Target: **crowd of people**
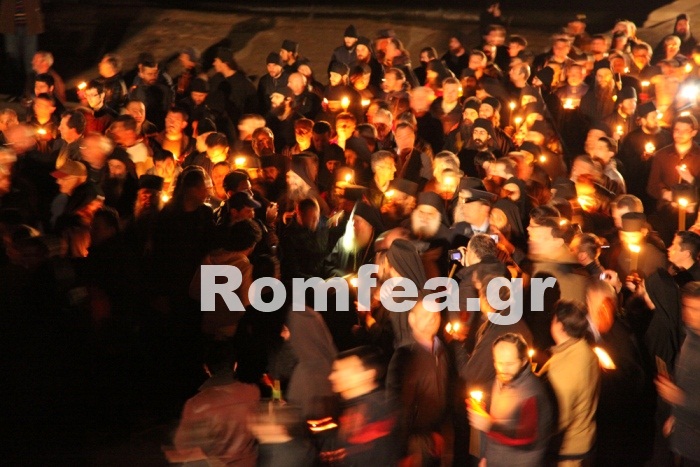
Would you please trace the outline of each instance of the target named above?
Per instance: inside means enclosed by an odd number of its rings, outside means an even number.
[[[26,113],[0,108],[0,233],[2,237],[0,296],[8,403],[3,417],[14,428],[12,450],[23,459],[76,460],[94,446],[154,425],[180,419],[164,451],[172,464],[206,460],[239,466],[374,465],[587,466],[700,465],[700,222],[698,218],[700,50],[684,13],[656,48],[643,41],[632,21],[619,21],[610,34],[588,35],[585,15],[572,17],[543,54],[530,49],[526,38],[509,32],[497,2],[481,15],[481,44],[468,44],[460,31],[450,35],[443,55],[428,43],[420,52],[417,68],[393,30],[363,31],[347,26],[326,67],[312,68],[300,44],[290,39],[265,57],[266,73],[254,85],[228,48],[217,48],[210,64],[192,47],[179,51],[180,72],[172,77],[150,52],[140,53],[136,70],[122,70],[121,56],[105,54],[94,79],[67,90],[48,50],[35,52],[23,95]],[[220,294],[212,310],[203,311],[201,265],[234,265],[241,274],[235,293],[246,310],[231,310]],[[343,304],[329,287],[325,310],[318,295],[308,294],[305,308],[292,311],[291,284],[296,279],[343,278],[352,292]],[[409,278],[421,293],[405,312],[389,312],[384,301],[402,295],[383,286],[396,278]],[[379,266],[370,306],[357,306],[358,269],[367,263]],[[521,287],[497,289],[500,301],[523,309],[522,320],[497,321],[511,313],[487,299],[490,283],[522,278]],[[288,290],[286,302],[270,313],[255,308],[275,299],[274,289],[254,287],[256,278],[278,278]],[[453,278],[460,301],[450,305],[424,290],[429,279]]]

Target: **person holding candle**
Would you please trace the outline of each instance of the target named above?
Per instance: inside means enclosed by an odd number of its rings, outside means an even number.
[[[616,140],[621,140],[625,138],[627,134],[636,129],[637,125],[635,115],[637,104],[637,93],[634,87],[628,86],[624,86],[617,94],[617,110],[610,115],[604,118],[604,122],[608,125],[610,132]]]
[[[649,276],[659,268],[666,268],[667,264],[666,252],[662,245],[647,223],[645,213],[629,212],[621,215],[621,228],[619,232],[619,236],[622,248],[617,259],[617,264],[611,265],[621,277],[626,277],[635,270],[645,277]]]
[[[545,390],[544,386],[532,372],[527,353],[528,347],[522,335],[515,333],[505,333],[496,338],[493,344],[493,363],[496,373],[488,406],[484,408],[470,400],[468,408],[469,420],[471,427],[485,434],[481,457],[489,467],[510,466],[534,467],[543,465],[548,440],[553,421],[553,409]]]

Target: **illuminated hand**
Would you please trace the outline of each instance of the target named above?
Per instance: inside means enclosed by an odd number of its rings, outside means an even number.
[[[468,409],[468,416],[470,425],[474,428],[480,431],[487,433],[489,432],[493,423],[491,416],[483,409],[479,407],[474,404],[470,403]]]

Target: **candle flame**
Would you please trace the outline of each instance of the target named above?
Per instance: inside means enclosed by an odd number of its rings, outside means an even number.
[[[539,158],[539,160],[541,163],[545,163],[547,160],[546,156],[545,155],[541,155]]]
[[[642,87],[648,87],[650,84],[650,82],[645,80],[641,82]]]
[[[361,104],[364,107],[368,107],[370,105],[371,101],[370,99],[362,99]]]
[[[650,154],[655,152],[656,149],[654,144],[651,142],[647,142],[645,146],[645,152]]]
[[[685,71],[686,73],[690,73],[692,70],[692,64],[688,63],[685,66]]]
[[[483,392],[478,390],[474,390],[476,391],[472,391],[469,393],[471,398],[478,403],[481,403],[483,399]]]
[[[688,199],[684,198],[679,198],[678,201],[678,205],[684,208],[686,208],[687,207],[689,203]]]
[[[630,244],[629,247],[630,251],[637,254],[640,253],[641,249],[640,245],[634,244]]]
[[[566,109],[573,109],[573,100],[569,98],[565,100],[564,107]]]
[[[594,353],[598,356],[600,367],[607,370],[615,370],[616,366],[611,358],[607,352],[601,348],[597,346],[593,348]]]
[[[236,157],[234,160],[234,164],[237,166],[243,166],[245,163],[245,157]]]
[[[392,198],[390,197],[394,196],[395,192],[393,189],[386,191],[385,196],[388,198]]]
[[[345,96],[341,100],[341,105],[344,110],[347,110],[349,106],[350,102],[349,98]]]
[[[531,349],[528,350],[528,356],[531,360],[535,354],[535,350],[531,348]]]
[[[39,128],[38,130],[37,128],[37,134],[42,135],[42,136],[47,134],[47,130],[43,128]]]
[[[163,203],[167,203],[170,199],[170,197],[169,195],[164,193],[164,194],[161,195],[161,199]]]
[[[616,128],[616,132],[621,135],[623,133],[623,129],[622,125],[618,125]]]
[[[358,277],[352,277],[349,282],[352,287],[357,288],[358,286]]]
[[[522,117],[516,117],[514,120],[514,121],[516,125],[520,125],[521,124],[523,120]]]
[[[86,89],[87,85],[87,83],[83,81],[84,82],[79,83],[77,87],[79,90],[83,90]]]
[[[516,103],[512,101],[509,103],[509,107],[511,111],[515,109],[516,105]]]

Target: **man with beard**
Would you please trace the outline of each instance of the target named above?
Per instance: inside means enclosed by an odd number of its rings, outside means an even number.
[[[343,39],[344,43],[333,51],[328,67],[330,71],[331,65],[336,62],[344,64],[348,66],[357,60],[356,47],[359,37],[356,29],[353,25],[349,25],[344,32]]]
[[[674,28],[672,35],[680,39],[680,43],[678,53],[689,58],[693,51],[693,48],[697,45],[697,41],[691,33],[689,23],[689,18],[687,14],[681,13],[676,18]],[[653,52],[653,56],[665,58],[666,48],[665,46],[667,35],[656,47]]]
[[[374,89],[381,89],[382,81],[384,77],[384,71],[382,66],[374,55],[371,42],[367,37],[359,37],[356,46],[356,60],[353,65],[368,65],[371,71],[370,84]],[[353,67],[351,64],[351,70]]]
[[[321,100],[319,96],[308,89],[306,77],[300,73],[292,73],[289,77],[288,82],[288,86],[293,92],[294,107],[298,113],[309,119],[315,119],[321,108]]]
[[[108,156],[107,161],[109,172],[108,178],[102,184],[105,195],[105,204],[116,209],[122,219],[130,218],[133,212],[134,202],[138,189],[138,179],[134,163],[129,158],[122,148],[117,148]]]
[[[285,38],[282,43],[279,53],[281,60],[284,65],[284,71],[289,74],[297,72],[299,63],[298,62],[301,57],[299,53],[299,44],[296,42]]]
[[[334,176],[333,172],[344,160],[344,151],[337,144],[331,143],[331,125],[325,121],[319,121],[314,124],[311,139],[312,145],[309,152],[315,154],[320,165],[315,180],[321,193],[327,190],[333,185]]]
[[[144,102],[146,109],[146,118],[155,125],[160,132],[164,127],[164,122],[167,111],[172,104],[173,100],[173,93],[170,87],[158,82],[159,73],[158,64],[154,61],[145,61],[138,65],[138,78],[140,78],[140,83],[131,89],[129,98]]]
[[[496,377],[491,390],[487,411],[479,402],[469,399],[469,420],[472,427],[486,435],[486,441],[483,458],[490,466],[511,465],[517,458],[517,465],[535,467],[543,464],[553,420],[553,409],[544,386],[532,372],[532,366],[528,357],[528,345],[521,334],[507,333],[497,338],[493,345],[493,360],[496,371]]]
[[[125,240],[135,254],[137,258],[142,258],[150,254],[152,246],[152,235],[158,214],[162,206],[162,200],[161,196],[163,185],[163,179],[155,175],[143,175],[139,178],[138,189],[135,204],[133,210],[133,216],[124,231]]]
[[[293,218],[283,230],[280,240],[280,263],[282,279],[290,285],[293,278],[301,278],[308,279],[314,277],[321,277],[323,273],[323,263],[327,249],[328,231],[320,222],[320,208],[315,198],[305,198],[298,203]]]
[[[649,213],[653,212],[655,201],[646,193],[646,183],[649,177],[655,152],[673,143],[673,139],[669,131],[660,127],[658,119],[658,112],[653,102],[648,102],[638,106],[637,111],[640,127],[630,132],[622,141],[618,155],[623,164],[621,172],[627,184],[627,191],[641,199],[644,205],[644,210]]]
[[[385,226],[389,229],[398,227],[410,216],[412,211],[416,208],[416,197],[418,193],[418,184],[409,180],[403,179],[395,179],[390,183],[386,202],[381,207],[382,218]]]
[[[410,95],[410,108],[416,119],[417,125],[417,135],[419,139],[427,142],[431,149],[434,155],[444,147],[444,137],[442,124],[440,120],[434,116],[430,111],[431,104],[434,98],[434,92],[429,87],[421,86],[411,90]]]
[[[414,182],[419,185],[419,191],[432,177],[432,162],[430,156],[416,147],[416,133],[413,125],[406,122],[401,122],[396,126],[395,133],[397,148],[397,176]]]
[[[461,76],[462,70],[468,67],[470,58],[465,49],[466,42],[461,32],[455,32],[449,37],[448,47],[448,51],[440,58],[453,73],[456,76]]]
[[[362,265],[371,263],[375,258],[374,242],[378,235],[382,233],[384,229],[380,214],[375,208],[362,201],[358,201],[348,222],[345,233],[337,242],[331,252],[324,261],[324,277],[349,277],[357,273]]]
[[[418,196],[416,209],[411,213],[411,217],[402,226],[410,228],[412,241],[420,254],[428,278],[439,277],[445,277],[448,272],[448,263],[447,252],[451,245],[452,234],[446,225],[445,202],[440,196],[433,192],[422,192]]]
[[[500,117],[501,113],[501,102],[496,98],[492,96],[488,96],[482,99],[479,109],[479,117],[489,120],[493,124],[493,129],[492,133],[494,148],[500,152],[495,156],[499,157],[506,155],[515,148],[511,139],[501,128],[501,121]]]
[[[273,92],[278,88],[287,87],[288,75],[283,67],[284,63],[281,58],[279,53],[273,52],[268,54],[266,61],[267,73],[261,77],[258,84],[257,92],[259,103],[259,108],[264,116],[270,111],[271,103],[270,99]]]
[[[106,93],[104,86],[98,80],[91,80],[85,90],[85,95],[89,108],[92,110],[92,114],[88,114],[87,131],[94,131],[104,134],[107,129],[118,115],[117,112],[110,107],[105,103]]]
[[[285,175],[288,170],[288,159],[282,155],[275,154],[261,157],[262,177],[256,180],[258,186],[264,194],[265,198],[271,200],[278,200],[283,194],[286,189],[286,184]]]
[[[381,150],[371,155],[371,165],[374,176],[370,183],[368,195],[369,201],[375,208],[380,209],[387,201],[386,194],[389,190],[389,184],[394,178],[396,171],[396,167],[394,155],[390,152]]]
[[[461,122],[458,127],[450,132],[445,138],[444,149],[454,153],[459,153],[471,139],[473,123],[479,116],[478,112],[481,105],[481,101],[475,97],[469,97],[463,102],[462,109]]]
[[[590,88],[581,100],[580,112],[584,115],[591,121],[600,120],[612,114],[615,109],[615,101],[613,96],[615,95],[615,84],[611,70],[607,68],[600,68],[595,75],[595,82],[594,86]]]
[[[460,170],[464,172],[466,176],[476,177],[480,177],[479,171],[477,170],[476,163],[477,156],[482,155],[494,149],[493,130],[493,125],[490,120],[483,118],[477,118],[474,122],[472,129],[471,139],[459,153],[458,157],[460,161]]]
[[[207,80],[197,77],[191,82],[189,95],[178,103],[186,112],[190,116],[192,136],[194,138],[207,131],[207,128],[216,128],[216,116],[206,102],[209,91],[209,84]]]
[[[328,206],[321,196],[316,185],[315,180],[318,173],[318,169],[317,162],[313,162],[316,156],[310,153],[301,153],[292,157],[290,169],[286,174],[287,190],[279,202],[281,211],[286,217],[289,212],[295,212],[297,204],[303,199],[312,197],[318,202],[323,216],[329,216],[329,210]]]
[[[269,97],[271,105],[269,113],[266,119],[266,127],[273,131],[275,142],[274,148],[276,153],[281,153],[285,147],[292,145],[295,140],[295,122],[303,117],[294,110],[293,105],[293,94],[291,89],[285,85],[274,89]]]
[[[184,161],[191,153],[195,151],[195,141],[185,134],[185,130],[188,124],[188,115],[184,109],[175,107],[168,111],[165,120],[165,130],[156,135],[155,140],[164,150],[171,152],[177,161]]]

